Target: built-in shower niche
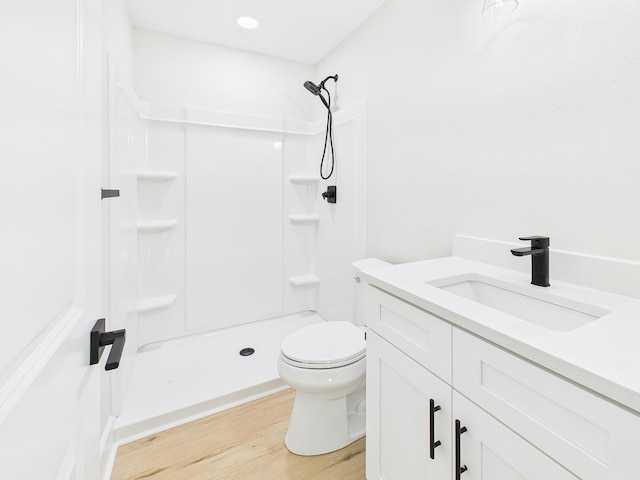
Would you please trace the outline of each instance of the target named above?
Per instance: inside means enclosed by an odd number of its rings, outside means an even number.
[[[178,176],[176,170],[137,170],[138,190],[138,205],[141,218],[154,218],[158,217],[159,213],[167,209],[164,204],[167,200],[167,198],[172,199],[168,194]]]
[[[320,178],[318,174],[304,173],[294,173],[288,175],[288,181],[292,188],[293,196],[291,200],[291,211],[310,212],[315,210],[319,192],[319,186]]]
[[[179,222],[175,219],[160,219],[158,220],[141,220],[138,224],[138,276],[139,280],[137,309],[140,326],[139,332],[140,344],[144,344],[154,338],[153,331],[158,327],[162,335],[179,334],[182,329],[179,321],[173,321],[182,317],[179,307],[182,302],[177,303],[181,291],[181,282],[176,282],[175,273],[180,271],[178,264],[181,253],[179,246],[181,242],[179,236]]]
[[[146,123],[145,140],[146,151],[138,160],[137,178],[138,194],[138,276],[139,280],[137,309],[139,322],[139,344],[143,345],[158,338],[169,338],[181,335],[184,329],[182,325],[184,317],[184,277],[183,273],[185,228],[183,208],[184,184],[184,128],[170,123],[147,119]]]
[[[285,220],[284,225],[285,277],[284,285],[285,303],[292,311],[317,310],[317,292],[320,279],[315,273],[314,259],[312,255],[318,232],[320,216],[317,211],[319,194],[318,187],[320,178],[308,153],[309,135],[299,135],[287,133],[284,138],[283,172],[285,177],[284,188],[284,204],[283,215]]]

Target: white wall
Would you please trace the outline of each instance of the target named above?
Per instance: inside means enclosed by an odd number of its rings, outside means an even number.
[[[425,2],[421,0],[389,0],[375,15],[317,67],[319,72],[340,73],[338,86],[341,103],[367,98],[368,254],[396,262],[448,255],[454,232],[513,242],[520,235],[550,235],[553,248],[639,260],[640,154],[640,5],[636,0],[605,3],[573,0],[560,2],[521,1],[518,9],[504,20],[488,21],[481,17],[481,0],[446,2]]]
[[[301,87],[305,81],[311,79],[313,72],[312,66],[190,40],[143,30],[134,30],[134,40],[135,90],[141,100],[156,103],[249,114],[304,119],[309,118],[309,93]]]

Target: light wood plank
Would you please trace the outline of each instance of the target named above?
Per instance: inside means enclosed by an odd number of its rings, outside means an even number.
[[[283,480],[361,480],[365,478],[365,442],[364,438],[336,452],[319,456],[305,457],[292,454],[285,448],[284,441],[295,392],[291,388],[227,411],[121,446],[118,451],[111,480],[243,480],[264,479]]]

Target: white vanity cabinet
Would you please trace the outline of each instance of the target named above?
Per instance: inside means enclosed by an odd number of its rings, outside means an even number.
[[[364,313],[369,328],[367,350],[367,449],[366,472],[368,480],[612,480],[640,478],[632,461],[640,452],[640,417],[611,402],[476,336],[470,334],[434,315],[370,285],[365,288]],[[432,413],[431,399],[439,409]],[[431,440],[441,443],[432,450]],[[457,473],[457,463],[463,471]]]

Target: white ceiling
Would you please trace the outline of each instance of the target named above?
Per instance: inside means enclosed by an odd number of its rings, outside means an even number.
[[[315,65],[382,5],[384,0],[168,0],[127,0],[132,22],[135,27],[282,58]],[[240,16],[253,16],[260,24],[256,30],[245,30],[237,26],[235,19]]]

